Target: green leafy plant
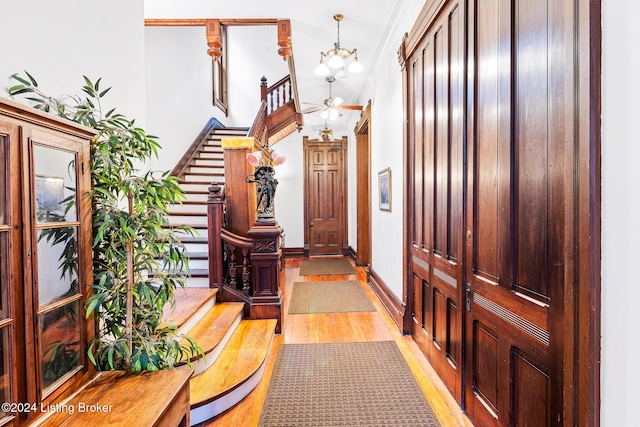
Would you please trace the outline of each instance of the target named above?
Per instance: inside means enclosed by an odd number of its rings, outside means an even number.
[[[188,256],[178,236],[193,234],[191,227],[169,227],[168,206],[183,201],[185,196],[176,178],[167,173],[150,172],[142,173],[135,167],[156,156],[160,146],[155,137],[136,126],[134,121],[112,110],[103,112],[103,97],[111,90],[100,88],[101,78],[94,82],[84,76],[83,96],[68,96],[58,99],[46,95],[32,76],[25,71],[26,77],[15,74],[10,77],[16,83],[8,89],[12,97],[20,95],[32,102],[34,107],[95,129],[97,133],[91,144],[92,205],[94,293],[86,302],[86,315],[96,313],[98,320],[96,340],[89,345],[89,357],[98,369],[153,370],[173,368],[177,364],[186,362],[201,350],[191,338],[176,335],[176,325],[162,325],[162,312],[166,305],[175,303],[174,289],[184,285],[188,269]],[[127,247],[132,249],[134,278],[131,290],[133,296],[131,334],[127,333],[126,321],[127,281]],[[76,246],[58,236],[46,236],[70,247]],[[75,263],[74,257],[61,257],[61,262]],[[130,196],[130,209],[123,208]],[[69,271],[73,266],[63,266],[63,271]]]

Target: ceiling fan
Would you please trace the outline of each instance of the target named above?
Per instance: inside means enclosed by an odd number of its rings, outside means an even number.
[[[329,84],[329,97],[324,100],[323,104],[319,104],[304,102],[302,104],[308,104],[313,106],[302,111],[303,114],[313,113],[320,111],[323,119],[333,120],[343,115],[339,110],[362,110],[363,107],[359,105],[343,105],[344,100],[338,96],[334,98],[332,96],[332,84],[335,80],[335,76],[327,76],[326,80]]]

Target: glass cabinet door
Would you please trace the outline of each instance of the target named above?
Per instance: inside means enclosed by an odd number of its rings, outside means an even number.
[[[9,224],[9,188],[8,184],[9,172],[9,141],[8,134],[3,134],[3,130],[0,126],[0,402],[11,402],[15,400],[15,394],[12,386],[14,373],[12,367],[11,353],[12,349],[12,329],[14,322],[12,315],[10,301],[10,257],[9,244],[11,236],[11,228]],[[0,424],[14,414],[0,410]]]
[[[81,366],[82,359],[80,302],[82,295],[79,284],[78,260],[78,234],[79,226],[77,210],[77,153],[35,143],[33,147],[33,176],[35,191],[35,246],[36,252],[35,293],[37,297],[37,320],[39,368],[40,381],[43,396],[53,389],[57,383]]]

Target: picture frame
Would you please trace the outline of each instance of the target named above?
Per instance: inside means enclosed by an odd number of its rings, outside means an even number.
[[[392,204],[391,177],[391,171],[390,167],[386,167],[388,168],[383,169],[378,172],[378,182],[379,204],[379,209],[382,210],[391,211]]]

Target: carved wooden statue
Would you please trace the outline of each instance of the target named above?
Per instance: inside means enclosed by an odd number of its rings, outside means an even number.
[[[276,188],[279,182],[274,177],[275,171],[272,166],[265,165],[257,167],[253,175],[248,175],[246,179],[247,181],[256,183],[257,209],[259,222],[274,220],[274,214],[273,205]]]

